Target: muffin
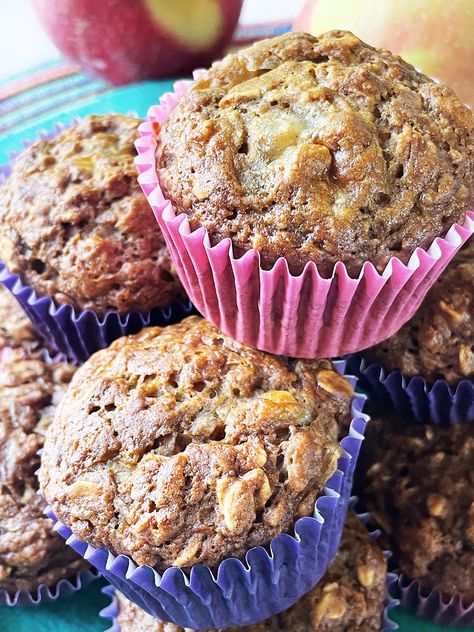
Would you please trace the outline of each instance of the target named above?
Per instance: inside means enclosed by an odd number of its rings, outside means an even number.
[[[407,376],[421,375],[430,384],[441,378],[453,384],[465,378],[474,379],[474,241],[471,239],[458,254],[427,295],[414,317],[393,336],[376,346],[364,352],[364,356],[371,362],[379,364],[390,371],[397,370]]]
[[[323,577],[314,589],[288,610],[261,623],[250,626],[228,629],[228,632],[314,632],[343,632],[350,630],[357,630],[361,632],[379,632],[382,625],[382,619],[386,598],[386,583],[387,573],[384,555],[363,525],[354,514],[348,514],[339,550]],[[187,629],[155,619],[117,592],[116,596],[118,612],[115,620],[122,632],[192,632]]]
[[[6,288],[0,284],[0,350],[7,347],[14,349],[20,348],[29,353],[33,353],[40,350],[41,346],[41,341],[30,321],[24,313],[16,300]]]
[[[26,149],[15,161],[10,177],[0,191],[0,258],[12,273],[17,274],[23,283],[31,286],[40,297],[49,296],[57,305],[70,304],[77,310],[90,310],[99,316],[113,310],[123,314],[135,311],[140,312],[167,306],[182,291],[162,236],[136,178],[134,141],[140,120],[120,115],[91,115],[51,140],[39,140]]]
[[[34,591],[42,584],[52,588],[61,579],[73,578],[80,569],[86,567],[86,563],[67,547],[61,537],[54,532],[52,522],[42,514],[46,503],[37,495],[38,485],[36,472],[40,464],[38,452],[43,446],[45,432],[53,417],[55,408],[74,372],[74,368],[66,364],[48,364],[38,359],[17,358],[15,362],[0,364],[0,591],[6,591],[11,598],[19,590]]]
[[[362,503],[385,534],[399,566],[405,577],[419,582],[423,593],[435,589],[447,599],[453,595],[459,595],[465,604],[474,602],[473,578],[474,574],[474,436],[472,424],[458,424],[451,427],[417,424],[405,425],[399,419],[377,418],[370,422],[361,456],[359,478],[355,489]]]
[[[390,52],[369,46],[347,31],[334,31],[316,37],[303,33],[288,33],[231,54],[198,77],[161,125],[155,125],[157,175],[166,198],[172,201],[177,213],[186,213],[192,229],[206,227],[212,245],[230,237],[236,255],[254,248],[260,252],[262,266],[268,269],[281,257],[285,258],[293,275],[301,273],[307,261],[316,261],[320,273],[329,278],[336,262],[342,261],[351,276],[358,276],[365,261],[371,261],[380,273],[394,256],[406,264],[417,246],[428,247],[436,237],[444,234],[453,223],[461,222],[473,204],[474,119],[471,112],[450,88],[433,81]]]
[[[291,530],[298,517],[313,515],[316,499],[335,470],[342,449],[336,442],[339,424],[348,422],[353,387],[335,371],[328,360],[306,362],[271,356],[237,343],[200,317],[190,317],[178,324],[162,328],[147,328],[138,334],[115,341],[110,347],[95,354],[78,370],[48,432],[40,471],[41,489],[59,519],[81,540],[130,557],[138,564],[149,565],[160,571],[172,566],[188,568],[196,564],[216,565],[226,557],[242,558],[250,547],[268,544],[276,535]]]

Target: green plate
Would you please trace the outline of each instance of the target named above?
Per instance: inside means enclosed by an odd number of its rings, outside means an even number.
[[[55,122],[69,123],[75,116],[84,116],[91,113],[121,112],[126,113],[133,112],[140,116],[145,116],[149,106],[157,102],[162,93],[170,90],[173,82],[171,81],[147,82],[109,90],[96,97],[86,98],[70,106],[62,108],[35,119],[26,126],[17,127],[0,139],[0,163],[7,163],[10,152],[18,151],[23,141],[35,139],[40,129],[51,129]],[[107,599],[99,592],[103,582],[96,582],[93,586],[63,601],[34,608],[16,608],[0,607],[0,632],[102,632],[109,627],[106,621],[98,617],[99,610],[107,604]],[[415,618],[397,609],[393,617],[400,623],[400,632],[446,632],[453,629],[434,625]],[[474,628],[465,629],[469,632],[474,632]]]

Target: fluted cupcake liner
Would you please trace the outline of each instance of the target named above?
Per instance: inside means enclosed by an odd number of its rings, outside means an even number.
[[[460,627],[470,627],[474,626],[474,603],[466,604],[458,594],[448,598],[437,590],[426,591],[420,585],[418,581],[414,580],[410,580],[404,576],[400,575],[395,587],[395,593],[399,599],[401,607],[415,615],[422,618],[431,620],[440,625]]]
[[[178,322],[193,311],[193,307],[189,300],[179,297],[167,307],[154,309],[145,313],[133,312],[125,314],[112,310],[100,317],[91,310],[78,310],[67,304],[59,305],[50,297],[39,297],[31,286],[22,283],[19,275],[11,273],[0,259],[0,281],[10,290],[48,346],[64,354],[71,362],[81,363],[97,350],[106,347],[118,337],[136,333],[145,326],[156,325],[162,326]],[[55,124],[52,130],[39,132],[38,137],[42,139],[53,139],[69,126],[80,121],[77,117],[69,125]],[[11,165],[0,165],[0,187],[11,174]],[[23,143],[23,149],[33,143],[35,139]],[[12,154],[11,158],[12,162],[17,154]]]
[[[355,394],[352,403],[352,419],[348,433],[340,442],[343,452],[338,462],[338,469],[325,485],[323,493],[315,503],[314,516],[299,518],[291,532],[278,535],[266,547],[260,546],[249,549],[243,561],[233,558],[226,559],[212,569],[204,565],[196,565],[188,573],[177,567],[170,567],[161,574],[149,566],[137,566],[130,557],[123,555],[116,556],[106,549],[93,547],[75,537],[68,527],[56,519],[50,507],[46,513],[56,521],[55,528],[72,548],[100,571],[109,582],[146,611],[156,617],[186,627],[198,629],[223,628],[235,625],[247,625],[263,620],[292,605],[317,583],[338,548],[349,501],[353,475],[368,418],[363,411],[365,396]],[[334,364],[340,373],[344,374],[345,363],[340,361]],[[352,376],[346,376],[355,387],[356,381]]]
[[[116,596],[116,591],[113,586],[109,585],[110,586],[106,586],[102,589],[102,593],[110,599],[110,603],[99,612],[99,616],[103,618],[111,620],[111,626],[104,632],[120,632],[120,627],[116,619],[119,613],[118,602]]]
[[[33,606],[37,606],[44,603],[54,602],[59,599],[67,597],[84,588],[90,584],[101,575],[97,570],[93,569],[82,569],[74,574],[71,578],[63,579],[52,585],[39,584],[35,589],[30,591],[23,589],[18,590],[14,593],[0,588],[0,606],[8,606],[12,607],[19,606],[24,607]]]
[[[439,424],[451,424],[474,421],[474,383],[467,379],[462,380],[456,385],[451,385],[444,380],[438,380],[432,384],[428,384],[421,376],[408,377],[403,375],[398,371],[387,371],[380,365],[370,363],[358,354],[347,357],[347,370],[357,376],[359,385],[368,396],[375,409],[392,409],[404,419],[422,423],[429,422]]]
[[[299,276],[291,275],[286,258],[280,258],[270,270],[263,269],[259,252],[252,248],[239,258],[234,257],[231,239],[227,238],[212,246],[207,231],[203,226],[192,232],[188,217],[183,213],[176,215],[173,206],[161,190],[157,174],[155,154],[156,147],[153,126],[164,122],[172,109],[189,88],[192,81],[178,81],[174,87],[174,92],[163,95],[159,104],[149,108],[148,121],[139,126],[141,137],[136,143],[138,154],[136,162],[140,174],[139,181],[151,205],[176,265],[180,279],[190,298],[202,315],[226,333],[240,342],[271,353],[306,358],[334,356],[355,352],[378,343],[395,333],[416,311],[427,292],[462,245],[474,231],[474,212],[468,212],[463,226],[456,224],[451,227],[444,238],[436,238],[428,249],[417,248],[406,265],[394,256],[381,275],[369,261],[365,263],[358,278],[350,277],[342,261],[337,262],[331,278],[322,278],[315,262],[308,262]]]
[[[381,632],[388,632],[399,628],[398,624],[390,618],[390,611],[399,604],[399,600],[393,597],[392,593],[394,585],[398,583],[398,575],[390,571],[387,575],[386,587],[387,585],[387,596],[381,624]],[[119,612],[117,600],[115,596],[115,589],[111,586],[107,586],[102,589],[103,593],[111,599],[111,603],[99,612],[101,617],[109,619],[112,621],[111,627],[106,630],[106,632],[120,632],[120,626],[117,621],[117,617]],[[364,522],[370,530],[370,519],[369,514],[365,513],[363,514],[357,514],[358,518]],[[371,530],[370,533],[371,537],[377,538],[380,534],[380,530]],[[355,508],[357,499],[353,497],[350,501],[351,508]],[[383,551],[386,558],[391,557],[391,552]]]

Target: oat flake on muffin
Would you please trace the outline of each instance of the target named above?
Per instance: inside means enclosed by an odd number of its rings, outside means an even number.
[[[29,354],[41,351],[41,341],[32,324],[19,305],[17,301],[7,288],[0,283],[0,349],[7,347],[15,349],[21,349]]]

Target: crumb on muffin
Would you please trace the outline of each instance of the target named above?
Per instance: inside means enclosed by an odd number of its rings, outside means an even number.
[[[9,290],[0,283],[0,349],[5,347],[14,348],[21,348],[28,352],[35,352],[41,347],[41,341],[31,322]]]

